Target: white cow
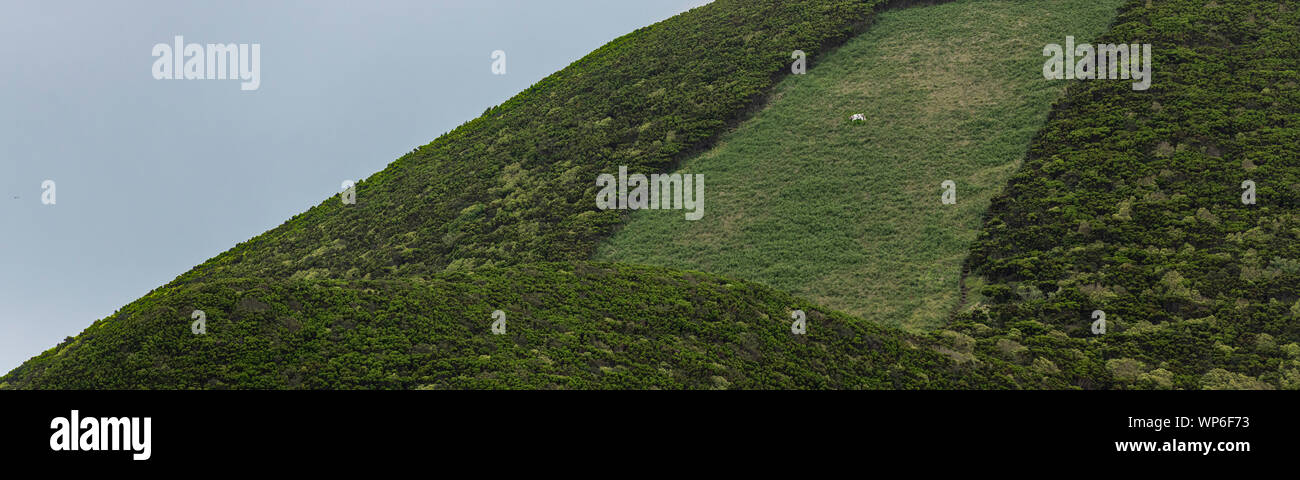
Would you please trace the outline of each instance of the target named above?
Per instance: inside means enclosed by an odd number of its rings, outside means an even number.
[[[851,120],[852,121],[865,121],[865,116],[866,115],[860,113],[852,115]]]

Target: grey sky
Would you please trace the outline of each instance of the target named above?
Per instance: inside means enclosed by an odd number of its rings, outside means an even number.
[[[342,180],[365,178],[403,154],[474,117],[613,38],[708,2],[704,0],[607,0],[283,1],[217,2],[0,0],[0,167],[0,375],[205,260],[288,219],[336,193]],[[151,74],[153,44],[170,42],[179,34],[189,43],[261,43],[261,86],[257,91],[242,92],[236,80],[154,80]],[[499,48],[507,53],[507,75],[492,75],[490,54]],[[57,205],[41,204],[41,183],[48,178],[56,182]]]

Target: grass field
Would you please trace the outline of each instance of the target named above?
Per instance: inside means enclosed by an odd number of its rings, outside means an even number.
[[[1081,44],[1103,33],[1121,0],[964,0],[941,5],[900,9],[884,13],[869,31],[821,58],[811,58],[807,75],[789,77],[777,86],[767,107],[721,140],[716,148],[683,162],[680,172],[705,175],[706,214],[692,223],[678,211],[651,210],[634,212],[626,225],[599,248],[596,259],[700,270],[764,283],[827,306],[885,324],[920,330],[941,325],[958,301],[960,269],[989,202],[1018,165],[1065,84],[1042,78],[1043,46],[1073,35]],[[941,204],[942,181],[956,182],[956,205]],[[854,113],[865,113],[865,123],[849,123]]]

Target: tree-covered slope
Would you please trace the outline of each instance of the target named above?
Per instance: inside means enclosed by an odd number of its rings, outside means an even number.
[[[874,322],[917,328],[942,327],[959,301],[958,279],[990,199],[1006,184],[1065,85],[1043,81],[1041,46],[1062,40],[1065,31],[1086,42],[1106,31],[1123,0],[964,0],[933,6],[884,11],[869,30],[817,60],[816,69],[781,80],[769,106],[720,139],[718,147],[684,161],[680,170],[707,178],[708,213],[696,222],[657,211],[639,211],[597,251],[599,260],[650,264],[704,271],[763,283]],[[942,182],[955,181],[956,204],[941,204]],[[865,113],[866,120],[858,125],[848,120],[853,113]]]
[[[768,287],[707,274],[650,267],[579,263],[529,265],[444,274],[430,280],[224,280],[162,289],[122,309],[74,339],[35,358],[2,379],[9,388],[669,388],[993,388],[1013,385],[979,363],[958,364],[922,340],[843,314],[827,311]],[[193,335],[189,318],[196,308],[206,313],[207,334]],[[809,326],[805,335],[791,334],[791,313],[803,309]],[[505,313],[505,334],[491,334],[494,309]]]
[[[969,262],[973,273],[987,279],[983,301],[962,316],[959,329],[976,336],[987,350],[1028,348],[1026,358],[1040,356],[1067,370],[1074,384],[1087,387],[1200,388],[1300,388],[1300,152],[1300,4],[1291,0],[1142,0],[1125,6],[1105,43],[1152,43],[1154,78],[1149,91],[1133,91],[1127,81],[1086,81],[1074,83],[1033,145],[1024,165],[993,204]],[[1105,334],[1092,334],[1093,310],[1102,310],[1108,323]],[[1246,180],[1256,184],[1256,204],[1242,204]]]

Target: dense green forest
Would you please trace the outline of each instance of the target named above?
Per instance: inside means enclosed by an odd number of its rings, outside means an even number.
[[[617,39],[481,116],[403,157],[359,184],[355,206],[332,199],[200,265],[1,377],[1,388],[1300,388],[1300,85],[1300,7],[1292,0],[1133,0],[1124,5],[1102,42],[1153,44],[1155,75],[1150,91],[1132,91],[1128,82],[1073,81],[1032,141],[1022,165],[992,202],[964,265],[965,277],[952,320],[940,329],[915,334],[830,310],[763,284],[700,272],[587,261],[627,217],[623,212],[596,210],[594,177],[622,165],[645,172],[671,170],[684,159],[713,147],[724,133],[767,104],[766,96],[789,69],[791,50],[808,51],[814,73],[820,56],[867,29],[885,2],[844,0],[718,1]],[[807,335],[791,334],[791,317],[799,309],[808,317]],[[1090,331],[1093,310],[1104,310],[1109,328],[1100,336]],[[206,312],[207,334],[190,333],[193,310]],[[1242,205],[1243,181],[1256,184],[1257,204]],[[506,313],[506,333],[492,335],[493,310]]]

